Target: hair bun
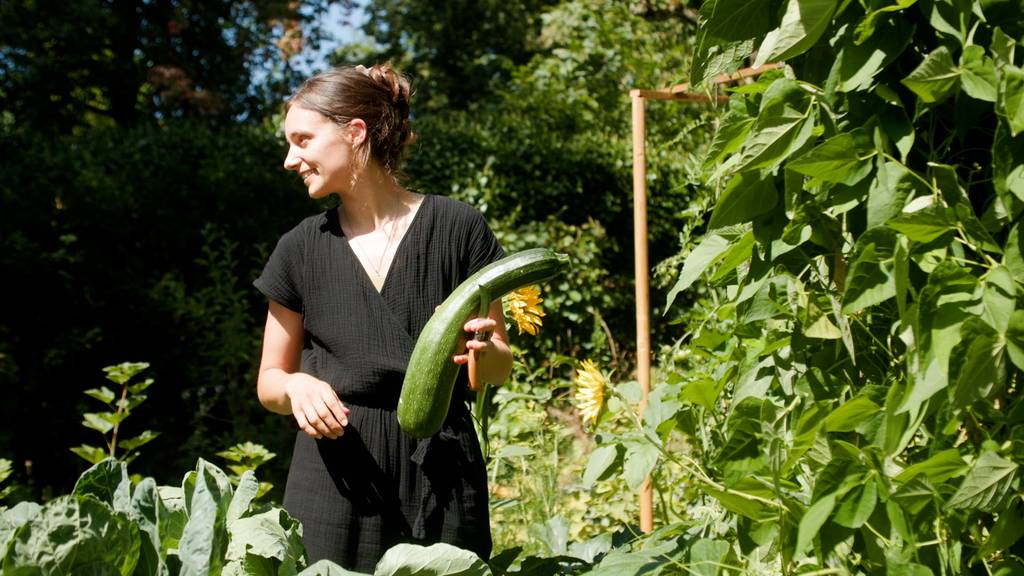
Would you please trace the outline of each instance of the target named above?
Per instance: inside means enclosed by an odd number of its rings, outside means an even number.
[[[391,101],[396,104],[400,104],[405,103],[406,111],[412,97],[411,85],[408,79],[394,70],[388,62],[381,64],[377,64],[365,70],[369,77],[386,88],[391,96]]]

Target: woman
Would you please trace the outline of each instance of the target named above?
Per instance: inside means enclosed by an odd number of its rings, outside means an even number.
[[[385,65],[334,69],[307,80],[287,102],[284,129],[289,148],[283,165],[300,176],[313,199],[339,194],[340,207],[306,219],[282,237],[255,285],[270,299],[258,383],[259,400],[271,412],[292,415],[299,426],[285,492],[284,507],[302,522],[304,543],[312,561],[326,557],[352,570],[370,572],[387,548],[403,541],[424,544],[444,542],[472,550],[486,560],[491,549],[485,467],[463,396],[467,371],[462,371],[443,430],[431,438],[419,441],[402,433],[395,412],[404,374],[415,340],[433,311],[455,287],[478,269],[504,255],[480,214],[469,206],[444,197],[419,195],[402,187],[396,176],[403,154],[414,137],[409,128],[410,87],[407,80]],[[467,350],[451,360],[466,365],[476,381],[501,384],[512,368],[500,301],[495,301],[488,317],[466,319]]]

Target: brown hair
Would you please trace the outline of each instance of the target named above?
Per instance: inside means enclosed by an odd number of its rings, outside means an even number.
[[[368,155],[389,173],[396,174],[407,147],[416,139],[409,122],[410,102],[413,94],[409,80],[391,67],[388,62],[367,68],[362,66],[333,68],[307,79],[288,100],[285,105],[285,112],[294,104],[324,115],[340,126],[347,125],[353,118],[361,118],[367,125]]]

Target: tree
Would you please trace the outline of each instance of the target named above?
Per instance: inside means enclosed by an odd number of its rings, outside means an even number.
[[[285,0],[220,0],[211,2],[187,0],[81,0],[73,2],[14,0],[0,3],[0,105],[17,123],[45,133],[66,133],[77,127],[101,124],[129,126],[141,120],[198,117],[223,120],[238,118],[260,119],[266,113],[267,105],[280,98],[297,78],[287,59],[302,47],[302,29],[309,40],[317,41],[322,33],[315,25],[315,15],[336,0],[297,2]],[[342,0],[350,8],[351,0]]]

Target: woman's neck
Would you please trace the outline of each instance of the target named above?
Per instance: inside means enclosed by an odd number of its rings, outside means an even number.
[[[401,218],[410,211],[410,205],[414,203],[414,195],[397,183],[393,177],[372,164],[363,171],[351,192],[341,193],[341,204],[338,209],[343,220],[354,236],[375,231]]]

